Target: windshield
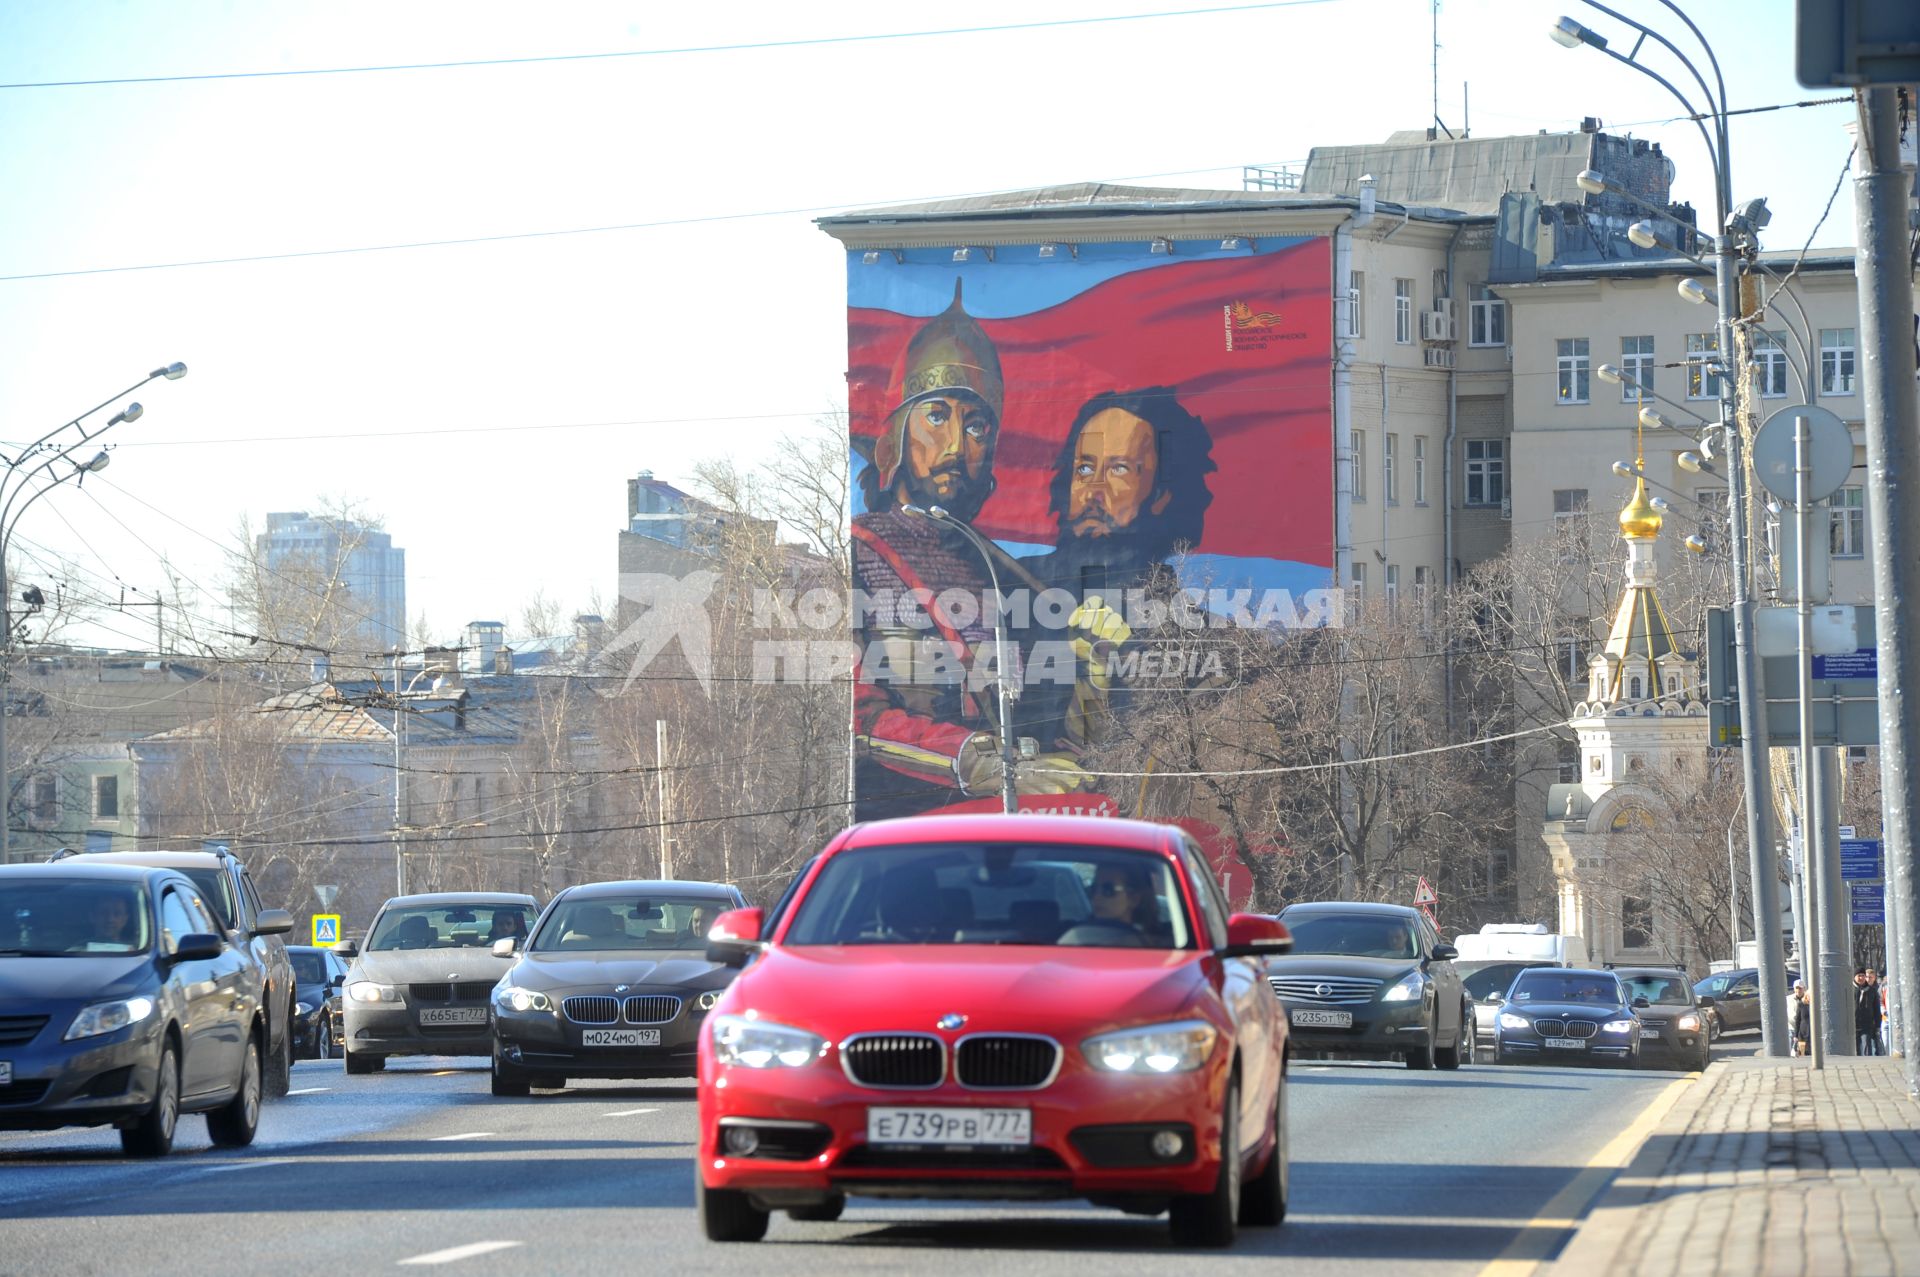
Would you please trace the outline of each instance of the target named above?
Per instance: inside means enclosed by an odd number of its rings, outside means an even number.
[[[1535,1002],[1567,1002],[1617,1006],[1622,1004],[1618,980],[1611,975],[1587,972],[1541,969],[1524,972],[1513,986],[1511,999],[1514,1003]]]
[[[1722,973],[1709,976],[1697,983],[1694,987],[1697,994],[1715,997],[1722,997],[1732,985],[1737,977],[1730,974]]]
[[[1628,999],[1645,998],[1651,1003],[1691,1005],[1691,997],[1684,979],[1679,976],[1649,975],[1635,975],[1621,977]]]
[[[597,951],[704,950],[707,930],[718,915],[735,907],[731,898],[677,896],[668,898],[595,896],[559,902],[545,919],[529,947],[534,952],[593,950]]]
[[[488,948],[501,938],[520,938],[526,936],[528,906],[521,904],[453,904],[435,906],[390,908],[380,914],[365,947],[366,951]]]
[[[288,956],[295,976],[297,986],[304,989],[325,986],[329,980],[326,961],[322,954],[315,952],[297,952],[289,950]]]
[[[15,879],[0,883],[0,956],[71,956],[145,953],[151,946],[147,894],[139,884],[67,879],[24,881]]]
[[[784,942],[792,945],[895,944],[931,945],[988,944],[1183,949],[1193,947],[1193,933],[1169,861],[1153,854],[1109,848],[988,843],[862,848],[833,855],[798,902]]]
[[[1538,965],[1521,962],[1495,962],[1463,972],[1463,985],[1470,996],[1481,1002],[1493,995],[1507,993],[1518,974],[1524,970],[1536,969]]]
[[[1412,924],[1400,918],[1378,914],[1347,914],[1309,913],[1283,918],[1294,939],[1292,952],[1296,954],[1319,954],[1396,959],[1414,959],[1421,956]]]

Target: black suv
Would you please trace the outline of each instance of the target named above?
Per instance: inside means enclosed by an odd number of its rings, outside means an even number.
[[[202,898],[231,943],[254,963],[261,984],[268,1029],[264,1081],[266,1095],[283,1097],[289,1089],[294,1045],[296,982],[281,936],[293,929],[293,917],[284,910],[264,908],[245,865],[227,849],[220,850],[86,853],[60,852],[51,861],[63,865],[117,865],[173,869],[187,877],[201,890]]]
[[[1704,1070],[1709,1061],[1710,1021],[1715,999],[1710,996],[1696,997],[1685,972],[1676,968],[1646,967],[1618,967],[1613,968],[1638,1010],[1643,1063],[1650,1052],[1672,1060],[1689,1069]]]
[[[214,1144],[239,1147],[252,1143],[259,1118],[266,1031],[257,966],[244,950],[225,938],[201,887],[176,871],[136,867],[66,864],[0,866],[0,1069],[0,1130],[114,1125],[130,1154],[156,1157],[169,1152],[181,1113],[205,1113]]]
[[[1401,1058],[1412,1069],[1455,1069],[1474,1059],[1475,1035],[1472,1005],[1452,961],[1458,950],[1443,941],[1423,913],[1402,905],[1350,902],[1315,902],[1290,905],[1278,916],[1293,935],[1292,952],[1266,961],[1267,978],[1289,1015],[1291,1053],[1297,1057]]]

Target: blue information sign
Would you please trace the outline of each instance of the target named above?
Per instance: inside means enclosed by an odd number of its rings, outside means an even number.
[[[1849,884],[1852,907],[1859,909],[1884,908],[1884,900],[1885,884],[1877,882],[1854,882]]]
[[[1879,880],[1882,876],[1882,844],[1880,839],[1849,839],[1843,838],[1840,843],[1841,873],[1842,880]]]
[[[1815,654],[1812,658],[1812,677],[1816,680],[1877,680],[1877,648],[1862,648],[1850,653]]]

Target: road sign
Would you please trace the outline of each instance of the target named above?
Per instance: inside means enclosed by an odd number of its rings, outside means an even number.
[[[340,942],[341,936],[341,916],[336,914],[317,914],[312,916],[312,943],[316,946],[329,946]]]
[[[1849,882],[1851,906],[1856,910],[1884,909],[1885,884],[1878,882]]]
[[[1877,681],[1877,648],[1863,648],[1850,653],[1816,654],[1812,656],[1812,675],[1815,680],[1848,680]]]
[[[1840,843],[1841,867],[1842,880],[1874,881],[1882,878],[1882,842],[1877,839],[1857,839],[1843,838]]]
[[[1808,507],[1825,500],[1844,485],[1854,466],[1854,447],[1848,426],[1832,411],[1813,405],[1794,405],[1778,409],[1767,417],[1754,436],[1749,455],[1754,475],[1771,494],[1792,507],[1797,503],[1798,491],[1796,434],[1803,419],[1808,429],[1806,490],[1804,494]]]
[[[1878,910],[1851,911],[1849,917],[1850,925],[1875,925],[1884,926],[1886,922],[1884,909]]]
[[[1877,633],[1872,605],[1824,605],[1814,608],[1813,639],[1812,744],[1816,746],[1876,746],[1878,742]],[[1763,684],[1769,690],[1765,717],[1770,740],[1775,744],[1798,744],[1798,695],[1800,660],[1797,654],[1797,620],[1794,607],[1756,608],[1754,642]],[[1711,746],[1737,746],[1741,741],[1733,617],[1728,609],[1708,609],[1706,653]]]
[[[1805,88],[1818,88],[1908,84],[1920,79],[1920,10],[1909,0],[1856,0],[1852,3],[1836,3],[1832,0],[1799,0],[1796,5],[1795,76]]]
[[[1417,905],[1429,905],[1437,903],[1437,896],[1431,886],[1425,878],[1421,877],[1418,882],[1413,902]]]

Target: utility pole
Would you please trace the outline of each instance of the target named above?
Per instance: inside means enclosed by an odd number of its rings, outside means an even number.
[[[666,722],[662,719],[656,719],[656,788],[658,819],[657,823],[659,871],[661,878],[669,880],[673,878],[673,873],[668,824],[668,796],[666,762]]]
[[[1915,825],[1920,816],[1920,775],[1914,771],[1920,744],[1920,636],[1913,607],[1920,594],[1920,449],[1914,438],[1920,423],[1913,338],[1914,294],[1909,246],[1912,183],[1902,166],[1900,150],[1903,108],[1911,125],[1912,102],[1905,89],[1874,87],[1856,91],[1860,118],[1855,183],[1861,372],[1868,466],[1867,503],[1879,662],[1879,727],[1884,817],[1883,838],[1887,885],[1886,938],[1900,982],[1888,995],[1900,1001],[1900,1018],[1908,1039],[1904,1062],[1910,1090],[1920,1095],[1920,1052],[1913,1051],[1914,1026],[1920,1023],[1920,955],[1917,943]]]

